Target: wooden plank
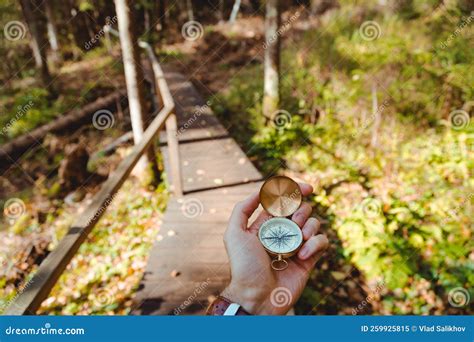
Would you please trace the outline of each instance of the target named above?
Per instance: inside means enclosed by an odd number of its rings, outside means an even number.
[[[226,186],[258,181],[262,179],[260,174],[233,139],[228,138],[223,139],[200,141],[180,145],[181,159],[181,166],[184,192],[197,191],[205,189],[209,189],[220,186]],[[169,168],[169,155],[167,147],[162,148],[165,164]]]
[[[185,282],[174,279],[169,281],[149,282],[150,287],[146,291],[142,291],[143,297],[135,297],[134,302],[134,309],[131,314],[150,315],[156,315],[160,314],[171,315],[178,315],[203,314],[208,305],[209,296],[217,296],[225,284],[223,281],[215,281],[210,279],[205,281],[195,282]],[[155,289],[166,289],[166,292],[156,293]]]
[[[6,310],[6,315],[13,315],[34,314],[39,307],[41,303],[47,296],[63,271],[89,233],[98,221],[112,201],[115,194],[124,182],[144,152],[149,146],[159,130],[163,127],[168,116],[174,108],[165,107],[155,118],[145,132],[142,141],[134,147],[132,151],[119,165],[102,187],[100,191],[95,195],[92,202],[81,215],[76,220],[65,237],[61,240],[59,244],[40,265],[37,272],[30,281],[28,286]]]

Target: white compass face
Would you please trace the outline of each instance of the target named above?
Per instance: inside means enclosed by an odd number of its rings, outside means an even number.
[[[301,245],[303,238],[301,230],[297,224],[290,220],[285,218],[272,218],[262,224],[259,230],[258,236],[261,242],[266,249],[276,254],[284,254],[293,252]]]

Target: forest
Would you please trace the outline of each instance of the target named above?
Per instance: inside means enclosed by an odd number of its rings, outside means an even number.
[[[84,219],[127,160],[136,159],[85,226],[85,233],[64,257],[47,293],[39,293],[34,312],[49,315],[125,315],[134,313],[141,284],[154,251],[180,233],[178,229],[163,229],[164,221],[179,202],[187,219],[211,220],[214,215],[225,230],[224,212],[199,200],[197,184],[216,172],[202,188],[231,189],[235,182],[231,177],[248,161],[257,170],[241,182],[248,185],[257,182],[256,171],[265,178],[278,173],[309,183],[315,188],[309,199],[330,247],[316,265],[302,295],[294,308],[297,315],[472,315],[474,291],[474,122],[474,2],[469,0],[129,0],[0,0],[1,56],[0,135],[0,315],[25,294],[36,290],[38,269]],[[194,129],[210,124],[214,125],[217,145],[237,151],[227,172],[186,161],[185,153],[216,159],[213,149],[196,148],[209,137],[193,136]],[[204,308],[216,294],[212,278],[183,289],[189,302],[198,301]],[[171,270],[170,280],[186,278],[185,266]],[[188,109],[198,95],[204,98],[198,109]],[[146,134],[162,116],[154,138]],[[177,92],[188,83],[196,92]],[[173,110],[165,111],[174,100]]]

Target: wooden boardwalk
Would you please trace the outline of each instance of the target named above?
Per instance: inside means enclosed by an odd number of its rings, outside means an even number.
[[[208,304],[208,298],[219,293],[229,280],[229,272],[228,261],[222,239],[233,205],[258,189],[258,182],[263,178],[233,139],[229,137],[227,130],[222,126],[191,83],[178,73],[165,70],[165,76],[176,104],[176,112],[178,119],[179,148],[182,166],[183,198],[171,198],[166,209],[159,235],[151,251],[145,273],[135,298],[133,314],[150,315],[203,314]],[[162,149],[167,169],[168,153],[165,145]],[[159,141],[166,144],[166,135],[162,134]]]

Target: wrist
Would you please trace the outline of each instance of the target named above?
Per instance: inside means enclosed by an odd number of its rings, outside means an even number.
[[[232,301],[240,305],[244,310],[253,315],[266,314],[264,307],[265,300],[267,296],[267,291],[260,289],[253,288],[245,286],[231,282],[224,290],[222,293],[222,296],[227,298]]]

